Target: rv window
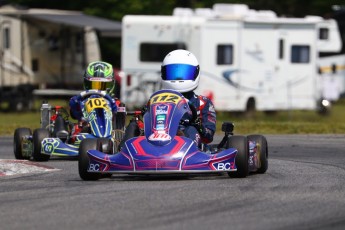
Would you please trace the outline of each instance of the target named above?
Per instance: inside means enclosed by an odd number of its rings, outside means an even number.
[[[319,39],[322,40],[328,40],[329,34],[329,29],[327,28],[320,28],[319,31]]]
[[[233,45],[229,45],[231,44],[227,45],[218,45],[217,48],[217,64],[220,65],[226,65],[233,64]]]
[[[305,45],[293,45],[291,48],[291,62],[294,63],[309,63],[310,55],[310,47]]]
[[[10,47],[10,28],[4,28],[3,37],[3,46],[5,49],[9,49]]]
[[[185,44],[183,43],[159,43],[161,44],[155,43],[141,43],[140,46],[140,61],[145,62],[162,62],[165,56],[170,52],[177,49],[187,49]]]

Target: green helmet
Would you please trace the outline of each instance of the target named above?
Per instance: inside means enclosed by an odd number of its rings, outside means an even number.
[[[90,89],[106,91],[111,95],[112,95],[115,89],[115,82],[113,73],[113,69],[112,65],[106,62],[98,61],[89,64],[84,74],[84,90],[92,90]]]

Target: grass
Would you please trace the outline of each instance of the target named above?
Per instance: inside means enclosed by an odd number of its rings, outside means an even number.
[[[249,117],[222,112],[217,113],[217,129],[220,133],[222,121],[230,121],[235,123],[235,133],[240,134],[251,134],[255,133],[266,134],[345,134],[345,99],[342,99],[333,105],[330,115],[323,116],[313,111],[285,111],[270,115],[260,112],[256,112],[253,116]],[[9,136],[13,135],[15,129],[19,127],[27,127],[32,129],[40,127],[40,116],[39,105],[35,105],[36,110],[31,112],[11,113],[0,112],[0,136]],[[66,101],[50,101],[51,104],[58,105],[67,106]]]
[[[250,133],[275,134],[345,134],[345,98],[333,104],[330,114],[326,115],[321,115],[313,111],[283,111],[272,115],[268,115],[262,112],[256,112],[254,116],[247,118],[243,116],[236,116],[218,113],[218,120],[229,120],[235,123],[235,133],[249,134]],[[221,127],[221,121],[217,126],[219,131]]]

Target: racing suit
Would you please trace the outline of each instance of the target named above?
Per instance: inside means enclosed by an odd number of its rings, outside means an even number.
[[[187,123],[180,125],[180,130],[182,130],[185,136],[186,136],[193,140],[200,147],[201,143],[207,144],[212,142],[214,134],[216,130],[216,114],[215,109],[211,100],[204,96],[197,95],[192,91],[182,94],[187,99],[189,104],[193,105],[196,109],[198,118],[200,119],[199,124],[194,125],[190,125]],[[192,114],[185,114],[182,118],[182,120],[188,120],[192,119]]]

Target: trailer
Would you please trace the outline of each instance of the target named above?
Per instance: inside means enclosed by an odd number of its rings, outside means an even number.
[[[122,80],[121,97],[126,105],[136,107],[143,105],[152,91],[160,89],[160,66],[165,55],[173,49],[187,49],[194,53],[199,60],[201,72],[201,79],[196,93],[208,96],[213,102],[218,111],[227,111],[240,112],[257,110],[267,112],[292,109],[324,111],[329,104],[327,100],[335,98],[327,98],[324,88],[325,77],[319,72],[322,69],[319,52],[338,52],[341,48],[341,41],[336,21],[332,19],[326,19],[316,16],[307,16],[303,18],[292,18],[278,17],[273,11],[257,11],[249,9],[247,5],[239,4],[215,4],[212,9],[201,9],[175,8],[173,14],[164,16],[134,15],[126,15],[122,21],[122,68],[124,72]],[[329,82],[338,78],[333,75],[328,77]]]
[[[335,101],[341,97],[345,97],[345,6],[335,5],[332,7],[333,11],[330,17],[337,21],[337,28],[340,34],[341,38],[342,48],[337,51],[322,51],[319,53],[320,61],[320,65],[319,72],[321,75],[324,82],[324,93],[330,100]]]
[[[82,12],[45,9],[25,9],[17,8],[8,5],[0,8],[0,102],[1,108],[18,111],[31,108],[34,96],[37,95],[43,96],[47,95],[55,96],[73,94],[82,90],[83,72],[86,66],[89,62],[102,59],[99,45],[98,36],[121,37],[121,23],[82,14]]]

